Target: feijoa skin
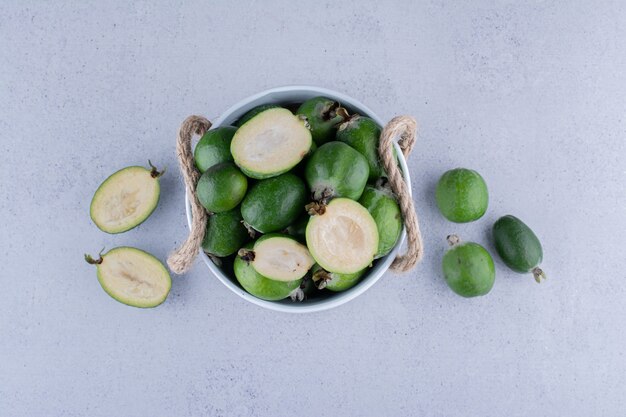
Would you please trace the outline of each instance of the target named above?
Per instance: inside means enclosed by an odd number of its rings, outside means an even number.
[[[327,289],[333,292],[339,292],[344,291],[353,287],[359,282],[366,271],[367,268],[352,274],[347,274],[335,273],[327,271],[317,264],[312,267],[312,279],[318,289]]]
[[[236,122],[236,126],[241,126],[254,117],[259,114],[266,110],[281,107],[276,104],[264,104],[253,108],[246,113]]]
[[[230,152],[230,145],[232,138],[236,132],[236,128],[231,126],[225,126],[219,128],[213,129],[206,132],[201,138],[195,148],[194,153],[194,159],[198,170],[202,173],[213,166],[225,162],[232,162],[233,158]]]
[[[453,235],[448,237],[448,241],[452,246],[443,257],[442,264],[443,273],[448,286],[457,294],[467,298],[485,295],[490,291],[493,286],[495,278],[495,269],[493,260],[487,250],[477,243],[469,242],[460,242],[457,236]]]
[[[505,215],[497,220],[494,225],[492,230],[496,251],[507,266],[514,271],[520,273],[525,273],[532,272],[536,281],[539,282],[547,277],[539,267],[543,257],[543,252],[541,243],[535,234],[528,226],[515,216],[509,215]]]
[[[357,115],[339,125],[336,136],[337,140],[347,144],[362,154],[367,160],[369,167],[369,180],[374,181],[381,177],[386,176],[379,157],[378,148],[381,131],[381,127],[376,122],[370,118]]]
[[[304,102],[297,110],[297,114],[306,117],[310,128],[313,140],[318,146],[328,142],[334,140],[337,125],[345,120],[348,116],[347,111],[338,105],[339,103],[329,98],[323,97],[315,97]]]
[[[305,213],[296,220],[296,221],[290,224],[285,230],[287,234],[293,237],[300,242],[306,242],[306,229],[310,216]]]
[[[241,207],[241,213],[245,222],[256,230],[262,233],[276,232],[284,229],[292,223],[305,212],[304,208],[307,202],[307,193],[305,184],[300,178],[290,173],[286,173],[269,179],[261,180],[253,186],[243,200]]]
[[[488,191],[485,181],[479,173],[473,170],[462,168],[450,170],[443,174],[438,183],[436,189],[436,200],[439,210],[445,218],[453,222],[460,223],[464,223],[474,221],[482,217],[486,211],[488,206]]]
[[[336,197],[344,197],[354,200],[358,200],[363,192],[369,176],[369,169],[367,161],[359,152],[342,142],[333,141],[320,146],[309,159],[305,168],[305,177],[314,201],[321,201]]]
[[[205,252],[218,257],[225,257],[231,255],[239,250],[250,238],[247,230],[243,224],[240,209],[237,207],[229,211],[213,214],[208,217],[206,231],[202,246]]]
[[[366,186],[364,191],[358,202],[367,209],[374,219],[378,228],[379,240],[378,251],[375,258],[379,258],[388,254],[396,244],[401,233],[403,223],[400,208],[393,194],[390,190],[384,188],[380,189],[370,186]]]
[[[226,162],[212,167],[203,173],[198,182],[196,188],[196,194],[200,202],[209,213],[219,213],[231,210],[237,206],[241,202],[245,195],[247,190],[247,177],[232,163]]]

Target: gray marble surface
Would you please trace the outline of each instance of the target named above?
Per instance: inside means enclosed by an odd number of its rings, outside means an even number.
[[[623,1],[498,1],[299,2],[51,2],[9,0],[0,3],[0,217],[0,416],[604,416],[618,416],[626,413],[625,259],[622,236],[626,229],[626,7]],[[199,262],[189,274],[175,278],[168,302],[154,310],[134,309],[112,301],[100,288],[93,268],[83,262],[83,253],[121,245],[139,246],[162,258],[186,236],[182,183],[175,160],[174,141],[178,125],[190,113],[214,118],[237,100],[266,88],[285,84],[312,84],[342,91],[366,103],[385,120],[399,113],[413,114],[421,124],[420,140],[410,162],[414,195],[426,242],[426,259],[412,272],[402,276],[388,273],[368,292],[346,305],[324,313],[296,316],[261,309],[233,295]],[[530,277],[511,273],[498,260],[496,284],[489,296],[467,300],[450,292],[439,271],[447,233],[456,232],[493,250],[487,234],[494,219],[510,212],[529,223],[543,240],[548,281],[538,286]],[[101,232],[89,221],[88,206],[95,188],[113,170],[149,159],[170,169],[162,181],[162,202],[149,220],[135,230],[114,237]],[[458,165],[476,169],[486,178],[492,198],[485,218],[465,226],[445,222],[434,205],[433,187],[441,173]]]

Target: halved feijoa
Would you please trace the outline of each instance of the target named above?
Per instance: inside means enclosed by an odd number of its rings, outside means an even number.
[[[208,253],[215,256],[222,257],[228,256],[236,252],[244,243],[250,239],[247,229],[242,223],[242,216],[238,207],[228,211],[209,215],[207,222],[206,231],[202,245],[203,250]]]
[[[169,293],[171,286],[171,278],[169,273],[162,263],[152,255],[142,250],[131,247],[116,247],[97,259],[93,259],[90,255],[85,255],[85,259],[88,263],[96,265],[98,279],[103,289],[114,299],[130,306],[145,308],[156,307],[164,301]]]
[[[369,180],[374,181],[381,177],[386,176],[379,157],[378,148],[381,131],[381,127],[371,118],[356,115],[339,125],[336,136],[337,140],[347,144],[362,154],[367,160],[369,167]]]
[[[262,233],[276,232],[284,229],[298,218],[304,212],[307,196],[305,184],[300,178],[290,173],[286,173],[276,177],[261,180],[250,189],[243,201],[241,207],[241,213],[245,222],[254,229]]]
[[[318,146],[334,139],[337,125],[348,118],[348,113],[345,108],[340,107],[339,103],[329,98],[323,97],[315,97],[305,101],[298,109],[296,113],[306,117],[309,124],[313,140]]]
[[[464,297],[472,297],[481,296],[487,294],[493,286],[495,278],[495,268],[492,258],[485,248],[476,243],[470,242],[461,242],[457,235],[450,235],[447,240],[452,247],[445,254],[442,261],[442,267],[445,279],[449,287],[456,293]]]
[[[375,188],[367,185],[359,201],[369,212],[376,222],[379,235],[379,241],[378,250],[375,256],[377,258],[387,255],[394,247],[402,231],[402,217],[400,208],[391,190],[383,187],[379,188]]]
[[[462,168],[457,168],[445,172],[441,177],[436,187],[436,200],[439,210],[445,218],[453,222],[461,223],[470,222],[478,219],[483,216],[487,209],[488,205],[488,192],[486,183],[480,174],[474,170]]]
[[[198,182],[196,188],[196,194],[200,202],[209,213],[218,213],[230,210],[236,207],[243,199],[247,190],[247,178],[234,164],[227,162],[213,166],[203,173]]]
[[[366,270],[366,269],[350,274],[345,274],[330,272],[326,270],[317,264],[312,267],[312,279],[318,289],[327,289],[334,292],[338,292],[346,290],[356,285],[360,280]]]
[[[234,261],[234,272],[238,281],[247,292],[259,298],[270,301],[275,301],[285,299],[293,293],[299,292],[302,279],[298,279],[290,281],[279,281],[266,278],[255,270],[251,264],[248,257],[237,256]],[[245,246],[244,250],[252,250],[252,244]]]
[[[238,129],[231,142],[231,152],[235,162],[245,174],[253,178],[262,179],[276,176],[288,171],[300,162],[310,151],[312,142],[310,130],[306,127],[306,122],[300,117],[292,114],[289,110],[282,108],[273,108],[264,111],[252,118]]]
[[[507,215],[498,219],[493,226],[493,234],[496,250],[506,265],[514,271],[521,273],[532,272],[535,279],[538,283],[547,278],[539,265],[542,261],[543,257],[543,252],[541,243],[535,234],[528,226],[515,216]]]
[[[99,187],[96,191],[91,202],[90,211],[90,216],[99,229],[105,232],[114,234],[127,231],[137,226],[147,219],[156,207],[159,200],[160,192],[159,178],[163,173],[150,164],[151,170],[137,165],[122,169],[109,176]]]
[[[246,113],[236,122],[236,126],[241,126],[248,121],[252,119],[252,118],[266,110],[274,108],[279,108],[280,106],[276,104],[264,104],[253,108]]]
[[[306,240],[310,253],[318,264],[328,271],[344,274],[351,274],[362,270],[371,264],[378,250],[379,237],[376,223],[368,211],[361,204],[346,198],[338,198],[333,200],[318,214],[312,216],[308,223],[306,231]]]
[[[367,160],[359,152],[342,142],[333,141],[320,146],[308,160],[305,170],[305,178],[315,201],[322,202],[335,197],[345,197],[355,200],[359,199],[368,180],[369,172]]]
[[[263,276],[272,280],[281,281],[291,281],[303,278],[314,263],[314,261],[306,247],[287,235],[275,234],[270,234],[261,237],[255,243],[252,250],[246,249],[240,250],[238,254],[245,260],[249,261],[255,270]]]
[[[232,138],[236,131],[236,128],[231,126],[225,126],[207,131],[201,138],[195,148],[194,155],[195,163],[200,172],[204,172],[211,167],[220,163],[234,161],[230,152],[230,145]]]

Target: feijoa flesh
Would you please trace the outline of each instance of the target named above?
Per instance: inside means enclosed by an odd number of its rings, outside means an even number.
[[[443,258],[442,263],[443,274],[448,285],[455,293],[464,297],[472,297],[481,296],[487,294],[493,286],[495,278],[495,268],[492,258],[485,248],[476,243],[470,242],[460,242],[459,238],[455,235],[448,236],[448,241],[452,247],[446,253]]]
[[[195,148],[194,153],[194,158],[196,166],[201,174],[213,166],[225,162],[232,162],[233,158],[230,152],[230,145],[232,138],[236,131],[236,128],[231,126],[225,126],[207,131],[201,138]]]
[[[241,202],[245,195],[247,190],[247,178],[233,163],[225,162],[212,167],[203,173],[198,182],[196,188],[196,194],[199,201],[206,210],[211,213],[218,213],[227,211],[233,209]]]
[[[252,178],[261,179],[273,177],[288,171],[299,163],[310,151],[312,143],[311,133],[306,126],[306,121],[283,108],[271,108],[256,115],[237,130],[231,142],[231,153],[235,162],[245,174]]]
[[[304,102],[297,110],[297,114],[306,117],[311,131],[313,141],[319,146],[327,142],[334,140],[337,125],[345,120],[348,116],[346,109],[342,108],[339,103],[329,98],[323,97],[314,97]]]
[[[344,291],[356,285],[364,274],[366,269],[350,274],[344,274],[331,272],[327,271],[317,264],[312,267],[312,279],[318,289],[327,289],[334,292],[339,292]]]
[[[307,193],[305,184],[300,178],[290,173],[286,173],[272,178],[261,180],[252,187],[243,200],[241,207],[241,213],[245,222],[254,229],[262,233],[268,233],[283,230],[305,212],[304,208],[307,201]]]
[[[137,226],[147,219],[157,206],[160,194],[160,188],[159,179],[163,172],[159,172],[152,164],[150,169],[139,166],[133,166],[122,169],[109,176],[99,187],[94,194],[90,207],[90,216],[98,228],[105,232],[113,234],[125,232]]]
[[[379,237],[378,249],[375,258],[379,258],[388,254],[396,244],[401,233],[403,223],[400,208],[391,190],[383,187],[377,188],[370,186],[366,186],[364,191],[358,202],[367,209],[372,216],[377,226]]]
[[[539,265],[542,261],[543,257],[543,252],[541,243],[535,234],[528,226],[515,216],[509,215],[505,215],[497,220],[494,225],[492,231],[496,249],[497,252],[505,264],[514,271],[520,273],[525,273],[532,272],[535,279],[538,283],[546,277]]]
[[[470,222],[478,219],[483,216],[487,209],[488,203],[488,191],[485,181],[479,173],[473,170],[462,168],[458,168],[445,172],[442,176],[439,181],[436,188],[436,200],[439,210],[445,218],[453,222],[460,223]]]
[[[97,259],[93,259],[90,255],[85,255],[86,261],[91,264],[95,264],[97,268],[97,277],[102,287],[112,298],[126,305],[142,308],[149,308],[158,306],[166,299],[171,287],[171,278],[168,271],[160,261],[150,254],[142,250],[131,247],[116,247]]]
[[[228,211],[210,214],[207,221],[206,231],[202,245],[203,250],[207,253],[219,257],[225,257],[231,255],[239,250],[250,238],[247,229],[242,223],[242,217],[239,208],[237,207]]]
[[[336,136],[337,140],[347,144],[359,152],[366,158],[369,168],[369,180],[374,181],[381,177],[386,176],[379,157],[378,147],[381,131],[381,127],[371,118],[356,115],[339,125]]]

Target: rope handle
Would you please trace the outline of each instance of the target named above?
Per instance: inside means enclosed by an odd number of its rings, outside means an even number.
[[[408,239],[407,252],[396,257],[391,265],[392,270],[405,272],[411,269],[421,260],[423,253],[423,243],[417,217],[411,196],[392,151],[392,141],[396,138],[405,158],[409,156],[415,144],[417,128],[415,120],[408,116],[398,116],[391,120],[384,128],[381,134],[379,148],[379,155],[389,179],[389,183],[398,200],[404,221]],[[211,122],[202,116],[189,116],[181,125],[178,133],[176,148],[181,171],[192,208],[192,222],[188,237],[183,244],[170,255],[167,260],[168,265],[175,274],[182,274],[189,270],[200,250],[206,229],[208,215],[195,194],[195,190],[200,174],[195,165],[192,147],[192,141],[194,134],[202,136],[212,126]]]

